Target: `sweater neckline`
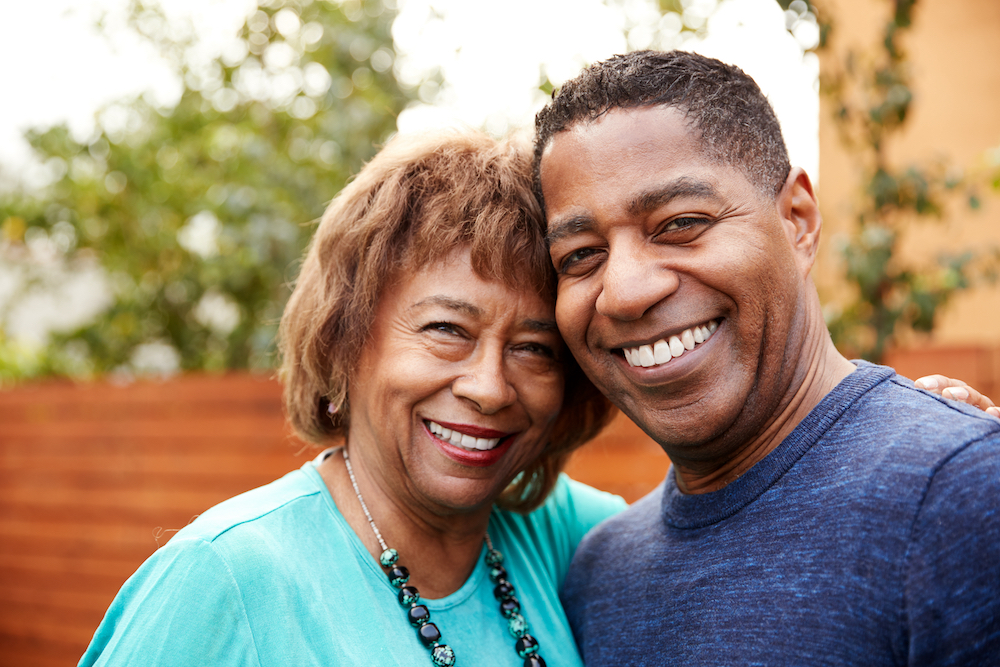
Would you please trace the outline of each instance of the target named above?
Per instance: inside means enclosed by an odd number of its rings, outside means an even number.
[[[674,466],[667,472],[661,504],[661,516],[666,525],[681,529],[694,529],[707,527],[733,516],[752,503],[794,466],[797,462],[845,412],[862,395],[895,375],[894,369],[855,359],[856,370],[845,378],[831,391],[820,402],[773,451],[743,475],[718,491],[701,494],[685,494],[678,488]]]

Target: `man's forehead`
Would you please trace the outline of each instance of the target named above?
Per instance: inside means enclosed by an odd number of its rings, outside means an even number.
[[[597,119],[578,122],[552,137],[539,161],[539,174],[550,240],[587,229],[589,211],[581,206],[582,200],[596,201],[587,194],[597,188],[606,196],[612,196],[620,211],[635,215],[650,211],[677,198],[708,199],[738,198],[773,199],[760,191],[742,168],[707,149],[698,130],[694,129],[689,118],[677,107],[656,106],[613,110]]]
[[[651,134],[662,128],[669,128],[673,131],[686,135],[693,141],[700,143],[702,134],[700,129],[681,107],[670,105],[644,105],[629,107],[612,107],[594,116],[579,118],[569,122],[564,128],[550,136],[541,153],[541,161],[550,153],[554,144],[575,138],[583,138],[597,133],[606,141],[612,139],[612,134],[620,142],[626,139],[625,134]]]
[[[681,156],[693,162],[706,159],[700,133],[693,128],[685,115],[675,107],[653,106],[655,107],[615,108],[594,119],[581,119],[551,137],[540,156],[539,173],[543,188],[557,161],[559,170],[565,170],[565,157],[570,154],[572,162],[585,163],[590,170],[602,169],[604,173],[599,176],[612,177],[627,163],[639,159],[653,159],[660,154],[675,158]]]

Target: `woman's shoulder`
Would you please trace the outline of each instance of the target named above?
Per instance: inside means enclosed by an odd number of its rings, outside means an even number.
[[[571,479],[566,474],[561,474],[552,491],[541,506],[524,515],[503,511],[498,511],[504,521],[514,524],[522,524],[533,533],[542,533],[552,535],[561,535],[568,539],[573,546],[592,528],[605,519],[626,509],[627,503],[620,497],[594,488]]]
[[[300,469],[292,471],[272,482],[230,498],[206,510],[178,532],[172,541],[190,539],[213,543],[218,540],[231,539],[244,532],[253,532],[261,530],[289,529],[286,515],[292,512],[304,518],[310,516],[305,508],[311,506],[315,509],[321,509],[325,504],[322,499],[322,489],[310,465],[306,464]]]
[[[619,496],[595,488],[572,479],[563,472],[559,478],[553,490],[542,507],[558,515],[564,520],[569,518],[576,522],[587,524],[589,528],[603,520],[620,512],[627,508],[627,503]]]

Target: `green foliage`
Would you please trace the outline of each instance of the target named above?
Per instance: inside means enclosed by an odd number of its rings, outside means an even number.
[[[180,74],[185,87],[175,107],[157,108],[143,98],[124,102],[103,111],[98,135],[81,144],[63,127],[28,133],[30,145],[56,178],[45,191],[36,195],[14,193],[0,198],[0,221],[6,220],[5,242],[11,247],[32,234],[70,230],[72,240],[66,256],[93,252],[111,278],[113,304],[90,325],[55,338],[50,347],[18,366],[0,329],[0,375],[27,376],[68,368],[64,352],[72,349],[76,367],[99,373],[119,369],[141,370],[135,355],[151,343],[174,350],[182,369],[270,367],[275,328],[300,256],[325,205],[395,129],[395,117],[409,99],[392,75],[391,11],[378,0],[344,1],[281,0],[263,4],[245,23],[237,41],[221,56],[209,61],[196,58],[193,42],[180,37],[155,8],[133,4],[132,26],[155,43]]]
[[[913,164],[900,168],[890,165],[888,147],[905,125],[913,99],[910,71],[900,40],[911,23],[916,0],[895,0],[893,14],[883,30],[883,39],[876,52],[865,57],[850,53],[839,71],[824,74],[822,90],[836,102],[836,120],[843,140],[863,169],[854,233],[839,247],[845,262],[845,276],[854,288],[854,298],[841,309],[833,311],[828,323],[835,342],[845,351],[877,362],[895,338],[903,331],[931,332],[940,309],[959,291],[964,290],[991,272],[995,260],[986,253],[941,254],[932,266],[915,266],[900,258],[899,247],[908,227],[921,220],[943,220],[948,203],[964,198],[971,208],[978,208],[978,196],[972,185],[952,176],[943,164]]]

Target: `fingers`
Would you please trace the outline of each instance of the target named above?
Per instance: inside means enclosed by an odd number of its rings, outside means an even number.
[[[942,390],[949,387],[958,386],[967,387],[968,385],[960,380],[954,379],[938,374],[921,377],[915,381],[916,386],[936,394],[941,395]]]
[[[985,411],[989,414],[1000,417],[1000,409],[996,408],[993,401],[989,398],[960,380],[954,379],[941,375],[929,375],[916,380],[916,386],[949,399],[956,400],[978,408]]]

